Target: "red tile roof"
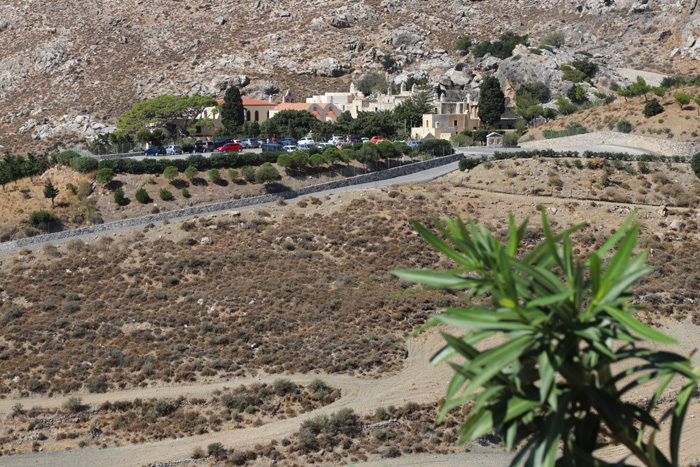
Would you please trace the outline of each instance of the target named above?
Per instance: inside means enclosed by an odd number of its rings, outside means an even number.
[[[276,106],[274,110],[276,111],[287,110],[307,110],[314,104],[308,103],[281,103]]]
[[[330,111],[325,115],[328,117],[337,117],[337,116],[332,110]]]
[[[310,113],[318,118],[321,118],[321,116],[319,112],[318,111],[314,111],[312,112]]]
[[[242,102],[244,106],[277,106],[277,104],[275,103],[270,102],[257,99],[242,99]]]

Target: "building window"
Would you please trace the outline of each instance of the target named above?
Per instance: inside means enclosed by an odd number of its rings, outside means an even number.
[[[254,116],[254,121],[257,122],[259,121],[259,113],[256,109]]]
[[[427,119],[425,125],[427,127],[429,127],[429,123]]]
[[[269,119],[270,117],[270,113],[271,112],[267,111],[266,118]]]
[[[457,120],[454,120],[453,126],[456,127],[457,127]]]

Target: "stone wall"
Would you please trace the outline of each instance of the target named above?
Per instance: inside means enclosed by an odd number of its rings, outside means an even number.
[[[578,146],[615,145],[642,149],[669,156],[677,155],[682,156],[689,156],[695,153],[696,149],[694,143],[679,142],[657,138],[608,131],[606,132],[596,132],[566,137],[543,140],[531,141],[520,143],[520,147],[527,149],[554,149],[563,147]]]
[[[447,164],[462,159],[465,155],[461,153],[371,173],[283,192],[233,200],[224,202],[187,208],[107,223],[89,226],[81,228],[0,243],[0,251],[7,251],[28,246],[90,234],[104,233],[141,226],[161,221],[165,219],[174,219],[236,209],[275,202],[279,196],[288,199],[329,190],[400,177]]]

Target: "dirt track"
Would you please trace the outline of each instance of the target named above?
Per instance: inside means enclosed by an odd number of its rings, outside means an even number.
[[[318,377],[342,391],[342,398],[327,406],[293,418],[282,420],[258,427],[106,449],[88,448],[70,451],[50,451],[2,458],[2,464],[16,466],[42,465],[51,466],[138,465],[189,458],[195,447],[206,447],[209,443],[220,442],[229,447],[245,449],[290,435],[296,431],[302,421],[323,413],[329,414],[343,408],[351,408],[361,414],[372,413],[377,407],[393,404],[398,406],[410,401],[419,403],[432,402],[443,396],[452,371],[445,365],[435,368],[428,363],[432,354],[441,347],[443,341],[434,329],[407,342],[408,357],[404,367],[400,372],[382,379],[363,379],[340,375],[329,375],[321,373],[285,375],[296,383],[307,383]],[[127,390],[101,394],[74,394],[83,398],[84,403],[94,406],[103,402],[137,398],[176,397],[180,395],[203,397],[218,389],[256,382],[272,382],[280,375],[261,375],[216,383]],[[700,437],[700,405],[696,401],[689,411],[683,435],[682,466],[700,459],[700,445],[691,441]],[[696,346],[697,327],[688,324],[670,323],[662,330],[681,341],[675,351],[686,353]],[[26,398],[0,401],[0,415],[7,415],[15,403],[20,402],[26,407],[58,407],[67,398]],[[504,465],[509,457],[499,450],[474,450],[473,461],[483,467]],[[436,461],[432,455],[401,457],[396,465],[429,465]],[[464,458],[467,454],[440,457],[440,462],[446,465],[464,465]],[[612,448],[607,451],[610,460],[618,459],[625,449]],[[660,445],[666,445],[668,422],[663,425],[666,430],[657,437]],[[650,385],[636,392],[635,396],[642,397],[653,392]]]
[[[389,377],[380,379],[362,379],[339,375],[313,374],[284,375],[296,383],[307,383],[319,377],[332,386],[341,389],[342,395],[339,400],[323,408],[292,418],[257,427],[225,432],[213,433],[197,436],[100,450],[87,448],[81,450],[44,452],[2,458],[2,465],[24,466],[29,465],[74,466],[141,465],[156,462],[189,458],[196,446],[206,447],[209,443],[220,442],[226,446],[244,449],[292,434],[297,430],[302,421],[320,414],[334,412],[342,408],[351,408],[362,414],[373,412],[377,407],[392,404],[399,406],[411,401],[419,403],[435,401],[443,396],[451,371],[448,366],[432,367],[429,362],[433,353],[441,347],[442,341],[437,332],[429,332],[406,343],[409,355],[403,370]],[[272,382],[280,375],[263,375],[232,380],[223,383],[128,390],[103,394],[75,394],[83,399],[84,403],[94,406],[106,401],[140,398],[190,396],[204,396],[225,386],[232,387],[253,382]],[[58,407],[67,398],[28,398],[0,401],[0,414],[8,414],[15,403],[19,401],[26,407]]]

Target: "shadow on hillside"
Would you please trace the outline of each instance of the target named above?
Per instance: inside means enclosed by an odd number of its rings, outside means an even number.
[[[178,179],[173,179],[170,183],[173,187],[177,189],[181,189],[189,187],[191,185],[186,180]]]
[[[121,181],[117,180],[113,180],[104,185],[106,186],[104,187],[113,192],[117,190],[118,189],[123,187],[123,183]]]
[[[265,191],[270,194],[275,193],[279,193],[287,191],[291,191],[290,187],[282,183],[278,182],[270,182],[272,183],[265,184]]]

